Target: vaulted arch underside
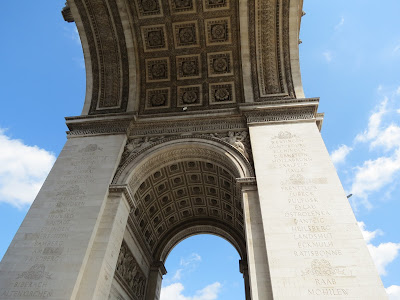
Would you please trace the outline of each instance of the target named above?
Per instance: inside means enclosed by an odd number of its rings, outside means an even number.
[[[133,111],[141,115],[150,115],[162,113],[177,113],[185,107],[193,111],[202,111],[231,108],[253,102],[279,101],[304,97],[302,90],[298,60],[298,43],[302,0],[181,0],[68,0],[66,10],[71,14],[65,14],[67,20],[76,22],[83,46],[87,75],[87,91],[83,114],[119,113]]]
[[[130,154],[121,165],[112,184],[116,186],[125,185],[131,194],[134,207],[128,218],[129,229],[131,233],[140,243],[150,261],[164,261],[173,247],[183,239],[195,234],[206,233],[215,234],[228,240],[238,251],[242,258],[246,258],[246,251],[244,231],[244,220],[240,187],[237,179],[250,177],[254,175],[251,165],[245,156],[232,146],[212,138],[196,137],[186,138],[164,139],[160,143],[152,145],[140,152]]]
[[[190,159],[172,163],[155,171],[141,183],[134,196],[137,205],[130,217],[131,224],[139,231],[151,253],[156,256],[160,256],[171,239],[180,232],[199,225],[207,226],[213,226],[220,229],[219,233],[239,248],[240,253],[243,253],[244,229],[243,211],[241,205],[240,196],[237,191],[236,180],[232,173],[217,163]],[[221,232],[231,232],[230,237]],[[211,229],[204,229],[206,233]]]

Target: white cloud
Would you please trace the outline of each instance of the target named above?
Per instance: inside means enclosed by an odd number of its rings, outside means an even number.
[[[322,53],[322,54],[325,59],[328,63],[332,61],[333,57],[332,52],[328,50]]]
[[[357,167],[351,189],[351,192],[358,197],[363,199],[366,206],[370,208],[371,206],[367,199],[369,194],[373,192],[379,191],[381,188],[389,183],[393,182],[395,175],[400,169],[400,149],[393,156],[385,157],[380,157],[374,160],[369,160],[365,161],[361,167]]]
[[[386,291],[389,297],[389,300],[400,300],[400,286],[394,285],[391,286],[387,288],[386,287]]]
[[[393,242],[382,243],[376,246],[369,242],[373,239],[378,235],[382,235],[383,234],[379,229],[371,232],[366,230],[364,222],[357,222],[360,228],[365,240],[366,240],[369,251],[380,275],[387,275],[386,267],[394,260],[395,260],[399,253],[400,247],[400,243],[391,243]]]
[[[338,30],[339,29],[344,25],[345,21],[344,17],[342,16],[340,21],[339,22],[335,27],[335,30]]]
[[[378,107],[376,112],[375,112],[370,116],[368,124],[368,128],[362,133],[356,136],[355,141],[361,142],[365,142],[369,141],[378,136],[378,135],[380,131],[380,127],[382,122],[382,118],[387,112],[387,107],[388,99],[389,98],[385,97]]]
[[[386,269],[387,265],[391,263],[398,255],[398,253],[400,249],[400,243],[395,243],[389,242],[387,243],[382,243],[377,246],[370,244],[367,245],[370,253],[376,266],[378,270],[379,275],[386,275],[387,273]]]
[[[400,86],[399,86],[396,91],[396,95],[400,95]]]
[[[180,262],[180,268],[176,270],[172,278],[168,277],[165,279],[165,283],[177,282],[178,281],[186,274],[190,273],[196,270],[198,264],[201,260],[202,259],[200,255],[196,253],[193,253],[186,257],[181,257]]]
[[[366,226],[364,222],[360,221],[362,222],[357,222],[359,227],[361,231],[365,241],[368,243],[377,236],[379,235],[383,235],[383,233],[382,231],[378,229],[374,231],[371,232],[366,230]]]
[[[354,147],[358,146],[360,142],[368,144],[370,150],[375,150],[384,149],[385,155],[380,154],[375,158],[366,160],[353,169],[354,173],[350,191],[354,196],[351,200],[355,209],[357,209],[357,204],[360,202],[369,209],[373,207],[368,198],[370,194],[380,191],[389,184],[394,182],[400,172],[400,126],[391,120],[395,109],[393,108],[394,98],[397,92],[397,88],[386,95],[370,116],[366,130],[356,136],[354,140]],[[386,188],[385,192],[380,194],[380,198],[382,199],[390,195],[390,188]],[[378,90],[382,91],[383,87],[379,86]]]
[[[332,162],[336,165],[340,164],[340,163],[344,162],[347,156],[352,150],[352,148],[347,146],[348,145],[341,145],[340,147],[332,152],[331,155]]]
[[[161,295],[160,299],[163,300],[214,300],[218,298],[218,295],[221,289],[221,284],[218,282],[214,282],[216,283],[211,284],[200,290],[196,291],[195,296],[184,296],[182,293],[185,287],[180,283],[174,283],[161,289]]]
[[[20,140],[12,139],[5,134],[4,130],[0,129],[0,202],[5,202],[20,208],[31,204],[36,196],[44,181],[55,161],[55,155],[49,152],[36,146],[30,146],[26,145]]]
[[[391,150],[391,149],[400,147],[400,127],[395,124],[391,124],[379,133],[379,134],[373,142],[372,140],[371,147],[383,146],[386,150]]]

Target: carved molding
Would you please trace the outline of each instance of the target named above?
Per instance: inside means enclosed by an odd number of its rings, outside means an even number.
[[[306,120],[310,120],[315,119],[316,115],[317,106],[313,105],[311,106],[292,107],[285,109],[280,108],[276,109],[270,109],[262,111],[257,111],[245,112],[247,119],[247,124],[257,123],[280,122],[285,121]]]
[[[249,21],[249,38],[256,43],[250,43],[253,89],[255,98],[255,102],[271,99],[294,98],[295,96],[291,71],[289,36],[289,9],[290,5],[289,0],[249,0],[249,10],[250,14]]]
[[[243,102],[241,79],[240,56],[240,37],[238,1],[221,0],[223,1],[195,0],[179,1],[175,0],[163,1],[150,0],[146,1],[146,6],[139,0],[127,1],[133,30],[137,43],[136,51],[139,58],[138,76],[144,79],[139,82],[140,98],[139,114],[150,114],[182,111],[182,107],[189,107],[191,111],[199,111],[210,108],[210,105],[219,108],[235,107],[237,103]],[[161,96],[153,91],[163,92]]]
[[[132,192],[131,191],[128,185],[110,185],[109,188],[109,193],[123,193],[130,207],[130,211],[134,210],[136,206],[135,203]]]
[[[126,243],[123,240],[117,262],[115,273],[116,277],[132,299],[137,300],[143,300],[145,296],[145,292],[147,279]]]
[[[116,1],[112,0],[107,2],[100,0],[75,0],[85,32],[89,49],[92,69],[90,70],[93,83],[89,114],[100,114],[120,112],[126,111],[128,102],[129,84],[129,73],[127,47],[125,39],[124,30]]]
[[[209,225],[199,225],[184,229],[180,231],[171,238],[169,240],[163,247],[163,249],[160,255],[160,260],[164,262],[171,251],[178,243],[186,238],[199,234],[212,234],[223,238],[230,242],[237,250],[240,256],[242,257],[246,256],[244,251],[235,238],[226,231],[219,228],[215,226]]]
[[[238,170],[234,170],[232,167],[232,161],[227,157],[211,150],[200,148],[184,148],[182,149],[172,150],[168,152],[158,155],[150,159],[137,170],[131,179],[130,182],[139,180],[153,168],[160,165],[177,160],[192,158],[202,159],[216,162],[223,165],[231,171],[236,177],[240,177]],[[206,135],[193,135],[189,136],[176,136],[160,139],[149,145],[144,148],[140,148],[138,151],[134,151],[130,154],[126,153],[123,162],[122,159],[112,182],[115,185],[119,182],[120,177],[126,168],[141,154],[153,147],[160,144],[175,140],[182,140],[182,141],[190,139],[198,139],[216,141],[231,149],[242,157],[248,171],[254,176],[254,168],[246,156],[234,146],[218,138]],[[130,183],[132,191],[135,190]]]
[[[248,177],[246,178],[239,178],[237,179],[237,183],[241,186],[253,185],[257,185],[256,178],[254,177]]]
[[[194,119],[189,119],[181,120],[181,119],[170,121],[143,121],[135,123],[132,123],[130,130],[131,136],[165,135],[174,135],[182,133],[208,133],[226,130],[232,130],[247,129],[246,123],[243,117],[236,115],[228,118],[224,117],[220,118]]]
[[[128,133],[129,127],[132,121],[133,117],[129,115],[124,116],[117,116],[113,118],[101,119],[97,119],[94,117],[85,117],[87,118],[76,117],[66,118],[69,131],[67,131],[67,137],[84,136],[92,135],[111,134],[124,134]]]
[[[61,12],[63,17],[65,21],[70,23],[75,21],[74,20],[74,19],[70,8],[67,2],[66,2],[64,7],[63,8]]]
[[[229,144],[234,147],[241,153],[243,154],[243,156],[250,160],[251,150],[251,146],[248,132],[249,131],[246,130],[237,132],[233,131],[229,131],[221,134],[222,133],[212,133],[210,134],[211,136]]]

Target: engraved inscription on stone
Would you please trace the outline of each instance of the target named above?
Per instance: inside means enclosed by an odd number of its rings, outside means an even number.
[[[334,237],[335,229],[331,222],[332,215],[325,205],[320,200],[320,186],[328,184],[328,180],[324,177],[307,177],[308,171],[313,159],[310,155],[306,144],[302,138],[288,131],[281,131],[270,140],[270,148],[273,154],[271,167],[279,169],[283,175],[280,185],[280,190],[286,197],[286,210],[282,212],[283,216],[290,220],[291,225],[289,228],[292,234],[294,247],[292,251],[293,258],[303,260],[309,267],[296,271],[303,279],[312,280],[314,287],[308,288],[306,294],[313,296],[341,296],[348,295],[348,289],[338,287],[338,276],[351,276],[351,270],[342,266],[333,266],[331,259],[343,256],[342,249],[336,245]]]

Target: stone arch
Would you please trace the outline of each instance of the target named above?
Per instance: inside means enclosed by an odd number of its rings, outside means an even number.
[[[158,260],[165,258],[167,252],[181,240],[176,236],[188,237],[193,229],[198,233],[202,233],[198,228],[203,228],[205,233],[213,233],[211,226],[215,228],[214,233],[224,238],[233,244],[243,259],[245,255],[244,228],[243,212],[241,205],[241,198],[236,179],[254,177],[253,168],[243,153],[231,145],[216,138],[204,136],[179,137],[163,139],[129,156],[121,165],[114,178],[113,184],[127,186],[133,196],[133,200],[135,208],[131,214],[131,225],[136,226],[139,234],[144,240],[142,244],[146,245],[153,259]],[[171,201],[176,204],[168,206]],[[184,227],[184,233],[179,232]],[[167,226],[168,222],[174,226]],[[172,224],[178,220],[178,224]]]
[[[142,172],[147,172],[159,165],[160,161],[163,165],[174,159],[180,158],[182,154],[186,158],[196,158],[205,159],[210,158],[219,159],[226,166],[231,169],[237,178],[246,178],[255,176],[253,167],[248,158],[239,150],[230,144],[219,139],[208,136],[203,136],[179,137],[173,137],[162,139],[130,155],[121,163],[113,180],[113,184],[127,184],[132,181],[132,177],[136,177],[136,181],[140,180],[140,176],[145,176]],[[130,185],[131,189],[135,187]]]
[[[148,280],[147,295],[148,299],[155,299],[159,293],[162,275],[165,271],[163,265],[170,251],[181,241],[191,236],[199,234],[212,234],[227,240],[238,252],[241,258],[240,266],[247,265],[247,256],[242,198],[237,179],[254,177],[254,172],[251,164],[243,153],[230,144],[212,136],[202,136],[163,138],[146,146],[124,158],[113,180],[113,184],[117,186],[123,185],[130,192],[133,204],[133,208],[128,219],[128,226],[130,234],[134,235],[145,252],[151,266]],[[246,286],[248,275],[244,273]]]
[[[181,242],[186,239],[193,236],[201,234],[209,234],[217,236],[227,241],[236,249],[240,256],[242,260],[246,260],[246,254],[245,243],[242,242],[240,238],[233,233],[228,232],[229,229],[224,227],[222,224],[218,224],[214,222],[208,222],[208,225],[198,225],[194,224],[189,227],[187,227],[183,230],[172,232],[169,237],[165,239],[164,243],[160,243],[159,247],[155,255],[155,258],[164,263],[167,259],[172,250]]]

